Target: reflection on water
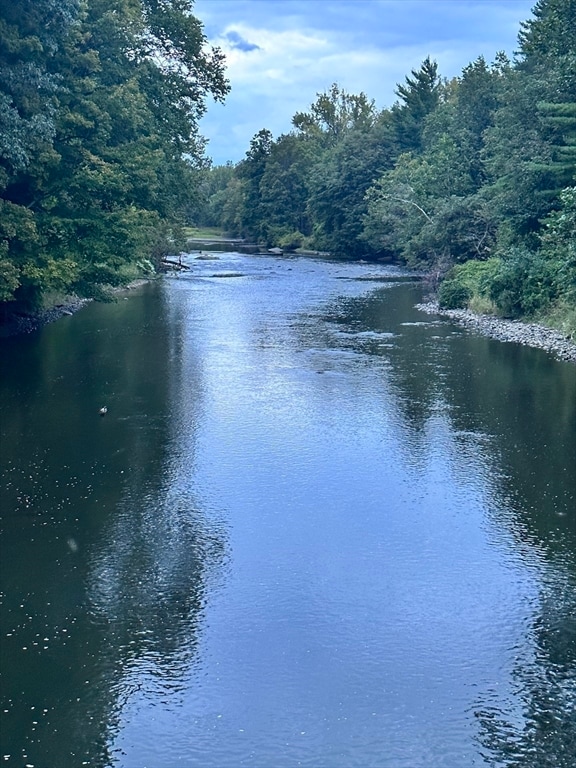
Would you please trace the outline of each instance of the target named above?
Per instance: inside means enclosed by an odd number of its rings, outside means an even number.
[[[117,726],[118,714],[135,690],[178,691],[180,673],[191,665],[206,593],[225,555],[226,531],[209,510],[202,509],[186,471],[194,462],[193,441],[174,449],[175,406],[186,391],[177,391],[178,378],[171,376],[174,361],[180,360],[178,333],[169,333],[160,296],[146,291],[133,301],[84,310],[76,328],[64,321],[44,330],[42,336],[6,343],[2,414],[3,525],[2,554],[3,701],[2,754],[7,765],[66,766],[111,764],[110,735]],[[187,405],[192,434],[197,404],[192,400]],[[105,403],[109,412],[103,419],[97,411]]]
[[[475,713],[481,728],[481,739],[487,761],[498,759],[498,765],[509,766],[525,765],[531,768],[549,768],[573,765],[576,748],[576,579],[555,569],[548,574],[551,583],[544,584],[537,609],[527,632],[530,641],[522,653],[518,653],[512,675],[515,697],[504,708],[497,688],[482,692]]]
[[[2,341],[4,372],[0,389],[2,456],[2,757],[6,766],[123,766],[281,766],[420,768],[483,765],[569,768],[576,752],[576,378],[573,365],[557,362],[543,352],[485,339],[415,311],[419,286],[366,280],[391,273],[388,267],[227,255],[213,262],[191,261],[192,270],[109,306],[91,306],[29,338]]]

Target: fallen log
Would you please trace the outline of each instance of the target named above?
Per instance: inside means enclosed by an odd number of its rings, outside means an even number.
[[[170,266],[177,269],[188,270],[191,268],[190,266],[182,263],[181,260],[175,261],[167,258],[163,258],[162,263]]]

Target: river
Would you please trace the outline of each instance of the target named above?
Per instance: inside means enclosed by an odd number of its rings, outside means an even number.
[[[189,258],[190,270],[148,285],[111,304],[93,304],[28,336],[1,340],[1,610],[2,716],[0,764],[11,767],[226,768],[472,768],[573,768],[576,744],[576,367],[542,351],[491,340],[415,310],[423,289],[392,267],[222,253],[216,261]]]

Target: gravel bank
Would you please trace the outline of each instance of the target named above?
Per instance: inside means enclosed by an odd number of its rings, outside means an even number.
[[[65,316],[70,316],[93,300],[71,296],[61,303],[35,314],[10,314],[0,320],[0,338],[4,338],[33,332],[47,324],[55,321]],[[140,288],[150,282],[150,278],[139,278],[127,285],[112,289],[112,294],[120,295],[129,291]]]
[[[7,317],[4,321],[0,323],[0,337],[4,338],[33,332],[47,324],[55,321],[64,316],[68,316],[73,314],[87,304],[91,299],[71,298],[64,303],[62,303],[33,315],[23,314],[14,314]]]
[[[485,335],[498,340],[518,343],[545,350],[566,361],[576,362],[576,345],[559,332],[553,329],[538,324],[504,319],[486,315],[478,315],[468,310],[463,309],[445,310],[439,308],[437,302],[430,301],[416,305],[416,308],[428,314],[435,314],[452,319],[464,326]]]

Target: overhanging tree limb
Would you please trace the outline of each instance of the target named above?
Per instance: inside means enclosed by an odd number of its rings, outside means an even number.
[[[407,204],[412,205],[419,211],[423,214],[426,219],[431,223],[433,223],[433,220],[425,210],[415,202],[412,200],[391,195],[383,195],[384,199],[390,199]]]

